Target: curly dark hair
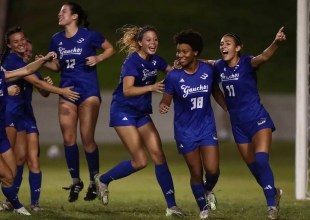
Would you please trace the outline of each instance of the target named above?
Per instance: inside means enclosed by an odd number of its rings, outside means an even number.
[[[203,46],[203,40],[200,33],[197,32],[191,29],[189,29],[180,32],[174,35],[173,39],[175,44],[180,44],[184,43],[190,45],[193,50],[198,52],[197,57],[202,52]]]

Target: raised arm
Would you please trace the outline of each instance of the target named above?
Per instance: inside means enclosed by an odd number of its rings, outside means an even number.
[[[46,56],[42,56],[38,59],[31,63],[30,63],[26,66],[16,70],[10,71],[4,71],[5,75],[6,81],[13,81],[25,76],[32,74],[39,69],[42,65],[48,61],[52,60],[56,58],[56,53],[52,52],[49,52]]]
[[[269,47],[268,47],[259,55],[254,57],[251,61],[252,66],[254,67],[258,67],[262,64],[268,61],[273,55],[277,49],[280,42],[282,42],[286,40],[286,37],[283,31],[284,27],[281,27],[277,33],[275,38]]]

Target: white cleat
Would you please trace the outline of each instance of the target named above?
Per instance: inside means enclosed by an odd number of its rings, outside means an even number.
[[[167,217],[170,216],[185,217],[186,216],[182,210],[177,206],[172,206],[174,207],[168,208],[166,210],[166,215]]]
[[[18,209],[14,209],[13,212],[20,215],[30,216],[31,214],[24,208],[26,207],[22,207]]]
[[[108,197],[109,193],[108,189],[108,185],[105,184],[100,181],[100,176],[103,174],[98,174],[100,173],[96,174],[94,178],[95,180],[96,189],[97,193],[98,199],[101,200],[103,205],[108,205],[109,201]]]
[[[200,219],[207,219],[208,217],[208,210],[204,210],[202,211],[201,211],[199,215]]]
[[[216,208],[217,201],[215,195],[213,191],[209,192],[206,192],[206,197],[208,208],[212,210],[216,210],[217,206]]]

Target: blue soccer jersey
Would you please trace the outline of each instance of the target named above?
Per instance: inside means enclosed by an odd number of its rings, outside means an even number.
[[[257,87],[256,68],[252,68],[251,62],[252,56],[241,56],[239,61],[237,65],[233,67],[229,67],[224,60],[221,59],[216,61],[214,65],[217,73],[218,82],[221,83],[223,88],[226,102],[230,116],[232,124],[240,124],[255,120],[268,114],[260,102],[260,98]]]
[[[105,39],[102,35],[95,31],[84,28],[79,28],[77,33],[71,38],[67,38],[64,31],[56,33],[52,38],[49,48],[49,51],[56,51],[61,69],[61,74],[60,87],[74,86],[73,90],[80,93],[81,98],[86,94],[86,96],[96,96],[100,97],[100,93],[99,84],[97,76],[96,66],[91,67],[86,65],[86,58],[90,56],[96,56],[96,50],[101,48],[101,46]]]
[[[4,122],[6,106],[6,102],[5,98],[7,95],[7,88],[5,78],[4,72],[2,71],[0,71],[0,125],[1,125],[0,127],[4,127]]]
[[[21,91],[18,95],[10,96],[9,95],[5,97],[7,108],[6,106],[6,111],[13,112],[18,108],[19,108],[24,105],[24,93],[23,95],[24,80],[22,79],[18,79],[18,80],[7,82],[7,87],[11,86],[12,85],[16,85],[20,87]],[[23,67],[27,65],[20,56],[13,52],[10,52],[6,57],[3,62],[2,67],[4,70],[9,71],[15,70]]]
[[[165,92],[173,96],[174,108],[174,128],[175,140],[180,141],[195,142],[203,139],[211,134],[216,135],[216,131],[214,115],[210,99],[212,91],[212,85],[214,81],[214,71],[211,65],[203,62],[199,62],[199,66],[197,70],[194,74],[187,74],[183,69],[175,69],[169,72],[165,80]]]
[[[30,133],[39,133],[38,130],[34,113],[32,105],[32,101],[33,85],[30,83],[26,81],[25,80],[24,89],[25,108],[26,130],[27,134]],[[36,78],[37,76],[40,80],[44,80],[38,71],[36,73],[35,71]]]
[[[5,152],[10,148],[10,144],[8,139],[7,136],[5,128],[5,119],[6,103],[5,98],[7,95],[7,89],[5,80],[5,76],[3,71],[0,71],[0,154],[1,154]]]
[[[156,82],[158,71],[165,71],[167,67],[167,63],[160,57],[156,55],[152,55],[150,59],[146,60],[140,57],[136,51],[127,57],[122,66],[120,81],[118,85],[113,94],[111,106],[111,114],[115,112],[122,112],[130,114],[130,115],[139,117],[145,115],[152,114],[152,91],[142,95],[130,97],[125,97],[123,91],[123,81],[124,77],[129,76],[135,77],[134,87],[141,87],[154,84]]]

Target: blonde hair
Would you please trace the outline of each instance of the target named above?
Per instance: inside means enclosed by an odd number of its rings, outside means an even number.
[[[145,32],[150,31],[154,31],[157,35],[157,30],[153,27],[148,25],[143,27],[132,25],[124,25],[123,27],[117,30],[123,33],[123,37],[118,41],[117,42],[118,47],[119,45],[120,51],[120,52],[124,52],[128,54],[128,55],[134,52],[139,51],[141,47],[140,46],[138,43],[138,42],[142,41],[143,36]]]

